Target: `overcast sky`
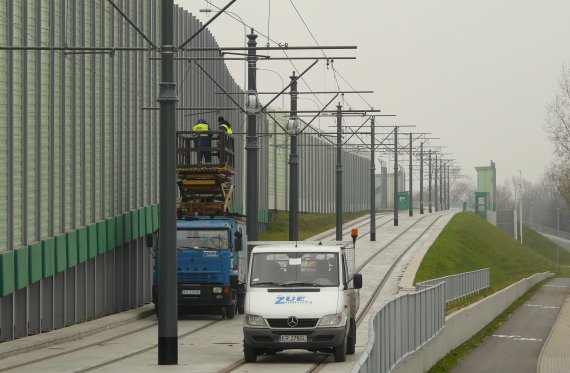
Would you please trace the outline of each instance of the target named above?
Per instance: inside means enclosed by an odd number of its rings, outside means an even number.
[[[499,184],[522,171],[523,178],[537,182],[553,157],[552,148],[544,132],[545,106],[553,99],[563,63],[570,63],[570,0],[476,0],[397,1],[373,0],[345,1],[335,0],[239,0],[228,10],[236,13],[249,25],[275,41],[292,45],[316,45],[294,9],[294,4],[320,45],[358,45],[357,51],[324,51],[329,56],[357,56],[355,61],[335,61],[336,70],[357,90],[374,90],[374,94],[364,95],[367,103],[355,95],[345,96],[345,106],[357,109],[367,108],[368,104],[387,113],[397,115],[396,119],[379,119],[380,124],[413,124],[415,132],[432,132],[434,144],[447,146],[446,150],[462,167],[465,174],[475,176],[475,166],[484,166],[495,160]],[[209,27],[221,46],[243,46],[244,30],[241,24],[224,14]],[[338,82],[341,89],[350,89],[340,76],[321,63],[308,73],[306,81],[312,90],[335,90]],[[259,71],[258,76],[258,90],[277,90],[281,85],[280,78],[273,72]],[[258,64],[258,68],[275,70],[286,82],[293,69],[291,62],[265,61]],[[205,22],[209,15],[198,11],[209,7],[206,0],[174,0]],[[228,62],[230,70],[238,82],[243,83],[243,62]],[[300,100],[300,109],[315,110],[318,103],[310,100]],[[295,60],[295,67],[302,72],[311,62]],[[330,118],[319,122],[323,131],[335,123]],[[222,7],[228,2],[215,0],[214,5]],[[264,46],[268,40],[260,35],[258,42]],[[360,124],[361,119],[353,119],[347,124]],[[326,103],[332,96],[323,97],[319,99]],[[300,84],[300,90],[309,90],[305,84]],[[306,55],[322,55],[318,50]]]

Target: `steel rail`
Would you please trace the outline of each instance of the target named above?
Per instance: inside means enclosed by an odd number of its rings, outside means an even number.
[[[385,285],[392,273],[403,257],[428,230],[446,213],[443,213],[438,215],[435,220],[419,235],[414,240],[398,257],[394,262],[380,283],[376,287],[372,295],[363,308],[363,310],[357,317],[356,323],[358,327],[376,300],[380,292]],[[360,272],[365,267],[369,264],[371,260],[377,256],[400,238],[413,227],[428,216],[434,216],[433,214],[431,215],[425,215],[421,217],[414,222],[386,244],[377,250],[364,260],[361,265],[357,268],[356,273]],[[318,363],[313,363],[307,372],[315,373],[323,369],[328,363],[324,362],[331,356],[331,353],[327,353]],[[229,373],[246,364],[244,360],[242,359],[218,371],[218,373]],[[365,220],[370,216],[366,215],[362,218],[358,218],[358,222]],[[376,226],[382,226],[393,220],[390,219]],[[366,223],[359,224],[359,228],[367,224]],[[330,236],[334,236],[334,233],[330,235],[324,236],[323,239]]]

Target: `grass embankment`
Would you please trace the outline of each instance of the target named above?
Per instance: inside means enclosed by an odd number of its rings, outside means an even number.
[[[529,247],[533,250],[549,259],[556,264],[558,254],[558,263],[561,267],[557,274],[558,275],[564,277],[570,277],[570,268],[565,268],[565,266],[570,266],[570,253],[568,250],[561,247],[541,234],[523,225],[523,241],[524,245]]]
[[[557,245],[540,234],[526,227],[523,228],[524,245],[472,213],[461,213],[454,216],[428,251],[416,275],[415,281],[419,282],[429,279],[485,268],[491,268],[491,282],[489,290],[454,305],[453,307],[469,303],[501,289],[523,278],[539,272],[550,271],[563,276],[570,276],[570,268],[563,268],[560,273],[556,264]],[[532,296],[542,284],[539,284],[514,303],[481,331],[438,362],[429,372],[434,373],[448,372],[466,355],[480,344],[517,310],[516,309]],[[570,253],[559,246],[559,262],[562,266],[570,264]]]
[[[523,278],[538,272],[551,271],[556,273],[556,265],[547,254],[552,250],[549,246],[551,242],[542,236],[524,232],[523,237],[527,245],[522,245],[511,237],[473,213],[466,212],[455,215],[444,229],[426,254],[414,280],[418,282],[449,275],[486,268],[491,268],[491,280],[489,292],[495,292]]]
[[[299,240],[303,240],[335,227],[335,214],[319,214],[301,213],[299,216]],[[267,241],[284,241],[288,240],[289,234],[289,212],[277,212],[272,218],[268,226],[268,231],[260,233],[260,240]],[[368,213],[364,211],[356,213],[347,213],[343,214],[343,224],[364,215]]]

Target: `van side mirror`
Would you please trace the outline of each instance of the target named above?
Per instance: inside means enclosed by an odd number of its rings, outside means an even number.
[[[353,283],[354,289],[361,289],[362,287],[362,274],[358,273],[353,275]]]
[[[235,243],[234,248],[235,246],[235,251],[242,251],[243,247],[242,242],[242,233],[238,231],[236,231],[234,235],[235,239]]]

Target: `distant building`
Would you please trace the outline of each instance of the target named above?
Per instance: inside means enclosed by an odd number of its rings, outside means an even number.
[[[482,193],[488,193],[487,204],[487,208],[493,210],[491,211],[496,211],[497,202],[496,199],[496,171],[495,162],[491,161],[489,166],[475,167],[477,172],[477,192]]]

